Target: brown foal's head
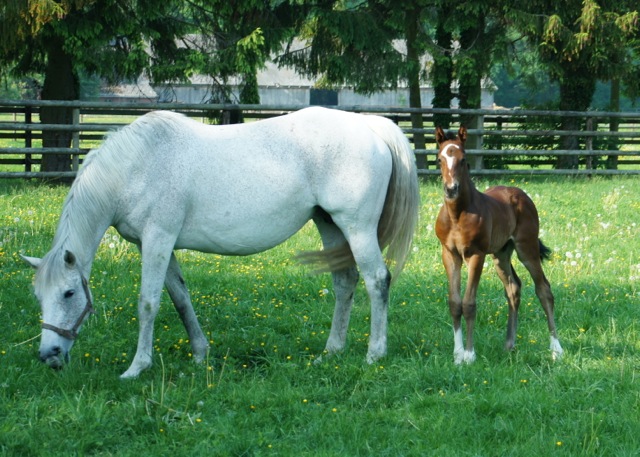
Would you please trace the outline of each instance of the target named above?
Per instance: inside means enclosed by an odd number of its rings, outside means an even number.
[[[445,197],[448,199],[456,199],[459,193],[460,186],[468,177],[468,167],[464,147],[467,137],[467,131],[465,127],[461,125],[456,137],[452,133],[446,134],[439,125],[436,129],[436,140],[439,146],[438,158],[445,191]]]

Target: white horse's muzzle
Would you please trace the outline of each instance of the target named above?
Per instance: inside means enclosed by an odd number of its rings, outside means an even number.
[[[58,370],[63,368],[64,364],[69,362],[70,358],[69,352],[67,350],[63,350],[60,346],[56,346],[45,350],[44,351],[41,347],[39,357],[41,361],[51,368]]]

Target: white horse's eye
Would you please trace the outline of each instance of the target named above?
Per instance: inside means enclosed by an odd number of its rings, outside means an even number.
[[[71,289],[64,292],[64,298],[70,298],[75,294],[75,290]]]

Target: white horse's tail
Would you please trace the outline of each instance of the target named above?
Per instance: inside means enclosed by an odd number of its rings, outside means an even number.
[[[393,166],[386,198],[378,229],[378,238],[381,249],[387,248],[386,255],[386,262],[391,271],[392,280],[398,277],[408,258],[418,218],[419,204],[419,188],[414,153],[406,137],[399,127],[389,120],[376,116],[367,116],[370,128],[385,141],[391,151]]]
[[[389,120],[378,116],[365,116],[370,129],[385,142],[391,151],[392,161],[392,172],[383,209],[378,227],[378,239],[381,250],[387,249],[385,257],[387,265],[391,272],[392,282],[399,276],[408,258],[415,229],[418,221],[419,201],[419,188],[414,153],[406,137],[399,127]],[[324,251],[302,253],[299,257],[303,262],[316,265],[319,271],[337,271],[354,265],[355,261],[349,246],[345,245]]]

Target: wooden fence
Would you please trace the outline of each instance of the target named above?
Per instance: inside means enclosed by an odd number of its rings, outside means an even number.
[[[640,174],[640,113],[534,111],[530,110],[465,110],[423,109],[365,106],[341,106],[332,108],[387,116],[400,126],[414,144],[421,145],[420,137],[424,137],[424,146],[415,148],[419,174],[424,175],[438,174],[435,157],[437,152],[434,136],[434,117],[450,115],[455,129],[463,118],[468,128],[467,152],[471,159],[472,173],[476,175],[587,175]],[[246,122],[284,114],[302,108],[295,106],[130,103],[42,101],[18,101],[0,100],[0,178],[54,178],[75,176],[84,156],[90,149],[99,145],[105,133],[127,124],[137,117],[149,111],[161,109],[178,111],[206,122],[227,122],[234,119]],[[57,106],[73,110],[73,124],[44,124],[40,122],[39,113],[42,106]],[[64,154],[73,158],[70,172],[43,172],[39,170],[41,157],[46,154]],[[67,148],[42,148],[43,132],[66,131],[72,134],[71,146]],[[580,126],[580,130],[568,131],[558,129],[563,117],[573,117]],[[571,168],[558,168],[558,159],[567,156],[577,158]],[[562,137],[576,137],[576,149],[561,149]],[[424,128],[416,129],[411,127],[411,115],[421,114]]]

